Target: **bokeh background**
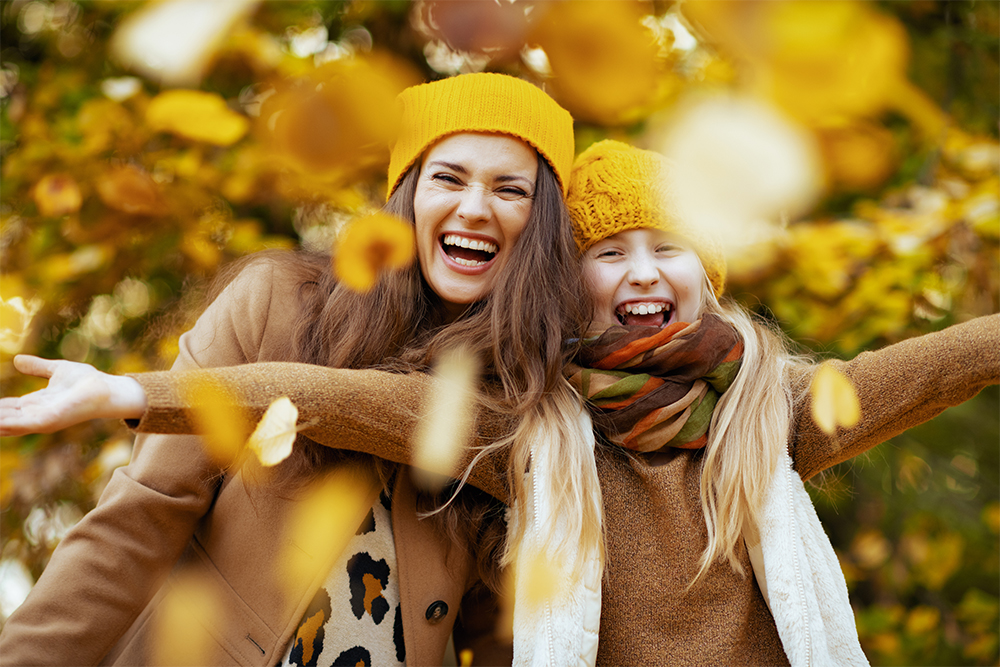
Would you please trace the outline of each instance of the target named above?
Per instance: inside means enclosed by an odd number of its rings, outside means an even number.
[[[527,78],[548,90],[576,119],[578,150],[606,136],[662,151],[690,168],[691,213],[722,224],[732,238],[729,292],[822,357],[844,357],[998,310],[1000,277],[1000,3],[980,0],[883,2],[797,1],[418,0],[77,2],[70,0],[6,0],[0,4],[0,374],[3,395],[22,394],[42,385],[12,371],[11,356],[20,351],[84,361],[115,373],[169,368],[181,332],[190,324],[206,281],[228,260],[264,248],[327,247],[345,221],[375,210],[383,199],[395,92],[406,85],[469,71],[501,71]],[[836,469],[810,488],[846,573],[863,646],[874,665],[997,665],[1000,609],[1000,395],[993,386],[974,399]],[[0,623],[23,598],[66,530],[94,505],[112,470],[128,461],[133,436],[118,423],[92,422],[52,435],[0,440]]]

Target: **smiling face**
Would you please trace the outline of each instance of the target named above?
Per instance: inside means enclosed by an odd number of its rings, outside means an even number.
[[[705,272],[697,255],[688,242],[680,236],[652,228],[642,228],[620,232],[598,242],[586,251],[583,258],[583,273],[594,299],[594,325],[638,325],[662,327],[677,322],[692,322],[700,316],[706,291]]]
[[[531,212],[538,168],[536,152],[524,142],[508,135],[472,133],[460,133],[445,138],[432,146],[423,159],[414,197],[418,259],[425,280],[444,303],[452,317],[459,315],[468,305],[486,297],[509,258],[512,248],[528,221]]]

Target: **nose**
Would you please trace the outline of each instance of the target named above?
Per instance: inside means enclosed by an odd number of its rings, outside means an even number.
[[[659,279],[659,273],[656,265],[649,253],[641,252],[630,254],[627,277],[630,284],[643,287],[649,287],[658,283]]]
[[[471,223],[482,222],[490,219],[492,212],[490,206],[490,196],[483,188],[470,186],[462,189],[460,193],[460,199],[457,210],[457,215],[467,222]]]

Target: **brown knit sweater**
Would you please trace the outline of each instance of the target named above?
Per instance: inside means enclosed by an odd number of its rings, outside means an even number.
[[[678,450],[659,459],[655,467],[609,450],[599,451],[598,466],[604,497],[609,559],[604,586],[598,664],[621,665],[788,664],[770,613],[753,577],[738,576],[727,563],[715,563],[701,583],[687,591],[707,540],[699,495],[701,465],[698,451]],[[986,385],[1000,382],[1000,316],[992,315],[859,356],[838,366],[856,386],[864,414],[858,425],[829,438],[812,423],[806,404],[797,408],[789,447],[796,469],[804,480],[972,397]],[[301,364],[257,364],[207,371],[236,388],[257,418],[275,396],[288,395],[300,409],[300,422],[316,421],[304,434],[323,444],[357,443],[360,450],[399,462],[408,462],[408,441],[428,379],[422,376],[331,369]],[[186,432],[190,430],[179,388],[191,379],[176,374],[156,373],[135,375],[147,392],[150,408],[136,429],[148,432]],[[469,481],[499,498],[508,501],[504,461],[492,460],[477,468]],[[481,442],[508,428],[486,417],[480,419]],[[793,381],[799,389],[809,382],[811,371],[802,371]],[[749,573],[749,559],[744,548],[738,556]]]

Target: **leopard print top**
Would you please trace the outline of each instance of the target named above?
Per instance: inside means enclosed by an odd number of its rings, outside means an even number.
[[[391,499],[383,492],[316,594],[300,622],[281,663],[281,667],[328,665],[347,665],[369,667],[373,665],[405,666],[405,652],[395,551],[391,522]]]

